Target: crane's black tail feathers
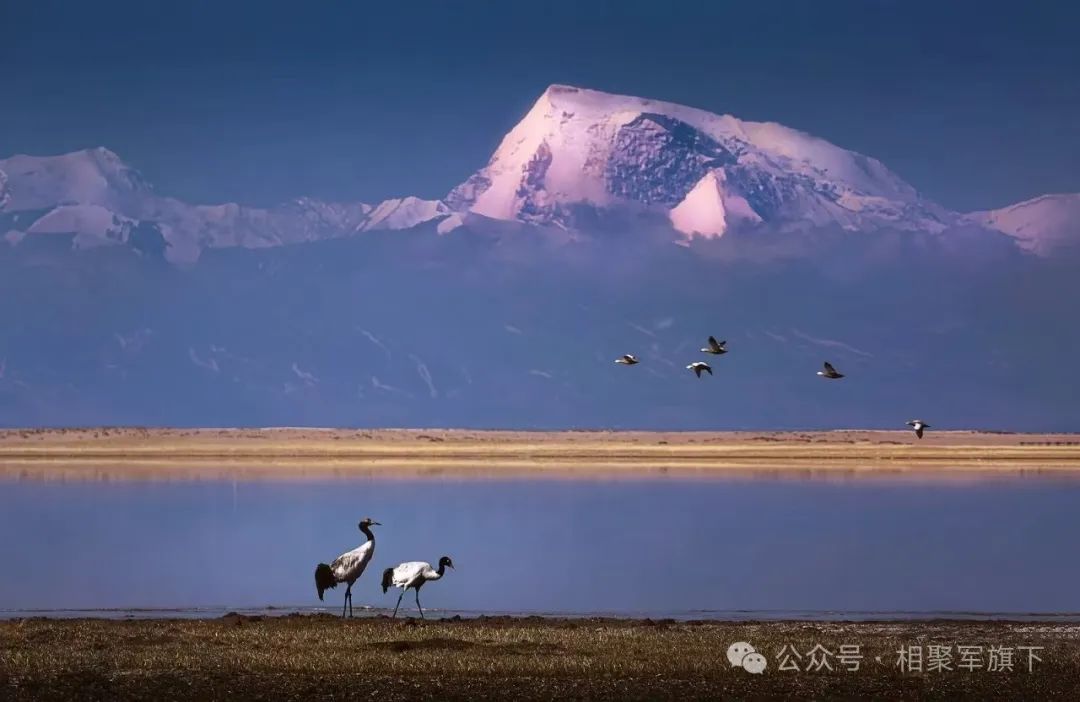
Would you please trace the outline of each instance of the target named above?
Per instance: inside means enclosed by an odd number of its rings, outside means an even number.
[[[337,584],[330,566],[324,563],[319,563],[315,572],[315,582],[319,599],[323,601],[323,594],[325,590],[335,588]]]
[[[392,584],[393,576],[393,568],[386,568],[383,573],[381,584],[384,595],[388,590]]]

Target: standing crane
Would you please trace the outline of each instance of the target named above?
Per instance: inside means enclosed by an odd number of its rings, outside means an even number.
[[[442,556],[439,561],[437,571],[427,562],[404,562],[393,568],[388,568],[383,572],[382,581],[382,589],[385,594],[391,586],[401,588],[402,592],[399,596],[392,618],[396,616],[402,597],[409,588],[413,588],[415,592],[417,605],[421,618],[425,618],[419,600],[419,590],[426,582],[442,579],[446,567],[454,568],[452,561],[449,556]]]
[[[382,524],[369,518],[365,518],[358,523],[359,530],[367,537],[367,541],[358,547],[339,556],[331,564],[319,563],[315,572],[315,581],[319,598],[322,601],[324,590],[335,588],[340,583],[347,583],[342,615],[343,619],[348,606],[349,617],[353,615],[351,589],[356,580],[360,577],[373,556],[375,544],[374,535],[369,527]]]

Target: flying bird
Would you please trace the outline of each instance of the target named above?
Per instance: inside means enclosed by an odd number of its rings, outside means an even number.
[[[915,434],[919,439],[923,439],[924,430],[932,426],[920,420],[917,419],[906,422],[907,425],[913,428]]]
[[[824,369],[817,372],[817,375],[829,379],[839,379],[845,377],[844,374],[839,373],[827,360],[824,364]]]
[[[319,563],[315,572],[315,580],[319,599],[323,600],[324,590],[334,588],[340,583],[348,583],[341,617],[345,618],[346,604],[350,616],[352,616],[352,600],[351,589],[356,580],[361,576],[373,555],[375,544],[374,535],[369,527],[382,524],[369,518],[365,518],[357,524],[361,532],[367,537],[367,541],[358,547],[339,556],[331,564]]]
[[[640,363],[639,359],[635,356],[631,354],[624,354],[623,356],[615,360],[615,363],[619,364],[628,365],[634,365]]]
[[[438,580],[442,578],[447,567],[454,568],[451,558],[447,556],[441,556],[437,571],[427,562],[408,562],[402,563],[395,567],[384,570],[381,583],[384,595],[391,586],[402,588],[392,618],[396,616],[402,597],[409,588],[413,588],[415,593],[417,605],[421,618],[425,618],[419,600],[419,590],[426,582]]]
[[[704,353],[719,355],[727,353],[726,345],[726,341],[718,341],[712,336],[708,336],[708,346],[700,349]]]
[[[693,371],[699,379],[703,371],[707,372],[713,376],[713,372],[711,368],[706,362],[696,361],[686,366],[686,368]]]

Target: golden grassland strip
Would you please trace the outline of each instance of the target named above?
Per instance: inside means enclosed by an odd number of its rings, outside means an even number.
[[[1066,473],[1080,470],[1080,442],[1075,435],[983,434],[972,432],[940,432],[920,442],[908,432],[868,432],[862,431],[765,433],[653,432],[482,432],[458,430],[337,430],[281,429],[261,430],[90,429],[84,430],[9,430],[0,432],[0,475],[19,475],[50,470],[111,467],[137,474],[157,465],[165,475],[202,470],[210,463],[227,473],[299,474],[440,474],[600,474],[725,472],[851,474],[930,472],[953,475],[960,472],[1011,473]]]
[[[207,699],[211,698],[326,699],[375,697],[381,700],[452,699],[672,699],[761,698],[1020,699],[1073,698],[1080,675],[1080,627],[1070,624],[957,622],[816,623],[812,622],[739,623],[601,619],[492,618],[427,621],[375,618],[344,621],[330,616],[247,617],[230,615],[217,620],[145,620],[133,621],[32,619],[0,622],[0,697],[7,699]],[[766,656],[768,669],[756,676],[731,666],[725,655],[729,644],[746,640]],[[922,646],[923,672],[904,672],[897,664],[899,649]],[[950,647],[950,665],[938,671],[927,670],[925,657],[930,645]],[[1011,649],[1011,670],[988,671],[991,646]],[[958,645],[979,647],[980,670],[966,670],[958,665]],[[801,652],[800,672],[778,670],[784,646]],[[837,659],[840,645],[860,647],[857,671]],[[828,666],[807,670],[811,649],[830,651]],[[1038,647],[1031,670],[1023,646]]]
[[[0,479],[49,481],[177,480],[295,480],[371,478],[408,480],[425,479],[481,480],[500,479],[616,480],[651,479],[816,479],[821,480],[874,479],[973,483],[988,479],[1021,476],[1058,477],[1062,479],[1080,479],[1080,472],[1074,464],[1061,465],[975,464],[950,465],[856,464],[831,464],[824,467],[757,464],[713,464],[697,466],[691,464],[609,463],[576,464],[523,462],[511,463],[440,462],[418,461],[414,462],[290,461],[231,460],[181,461],[172,460],[104,462],[97,459],[58,460],[0,461]]]

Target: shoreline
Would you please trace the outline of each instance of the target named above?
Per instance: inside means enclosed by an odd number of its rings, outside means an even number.
[[[1080,475],[1080,434],[1016,434],[937,430],[919,441],[910,431],[839,430],[820,432],[699,432],[573,431],[557,432],[387,429],[369,430],[299,428],[261,429],[176,429],[102,428],[94,429],[0,429],[0,477],[238,477],[298,478],[363,476],[562,477],[699,476],[873,476],[966,477],[1001,475]]]

